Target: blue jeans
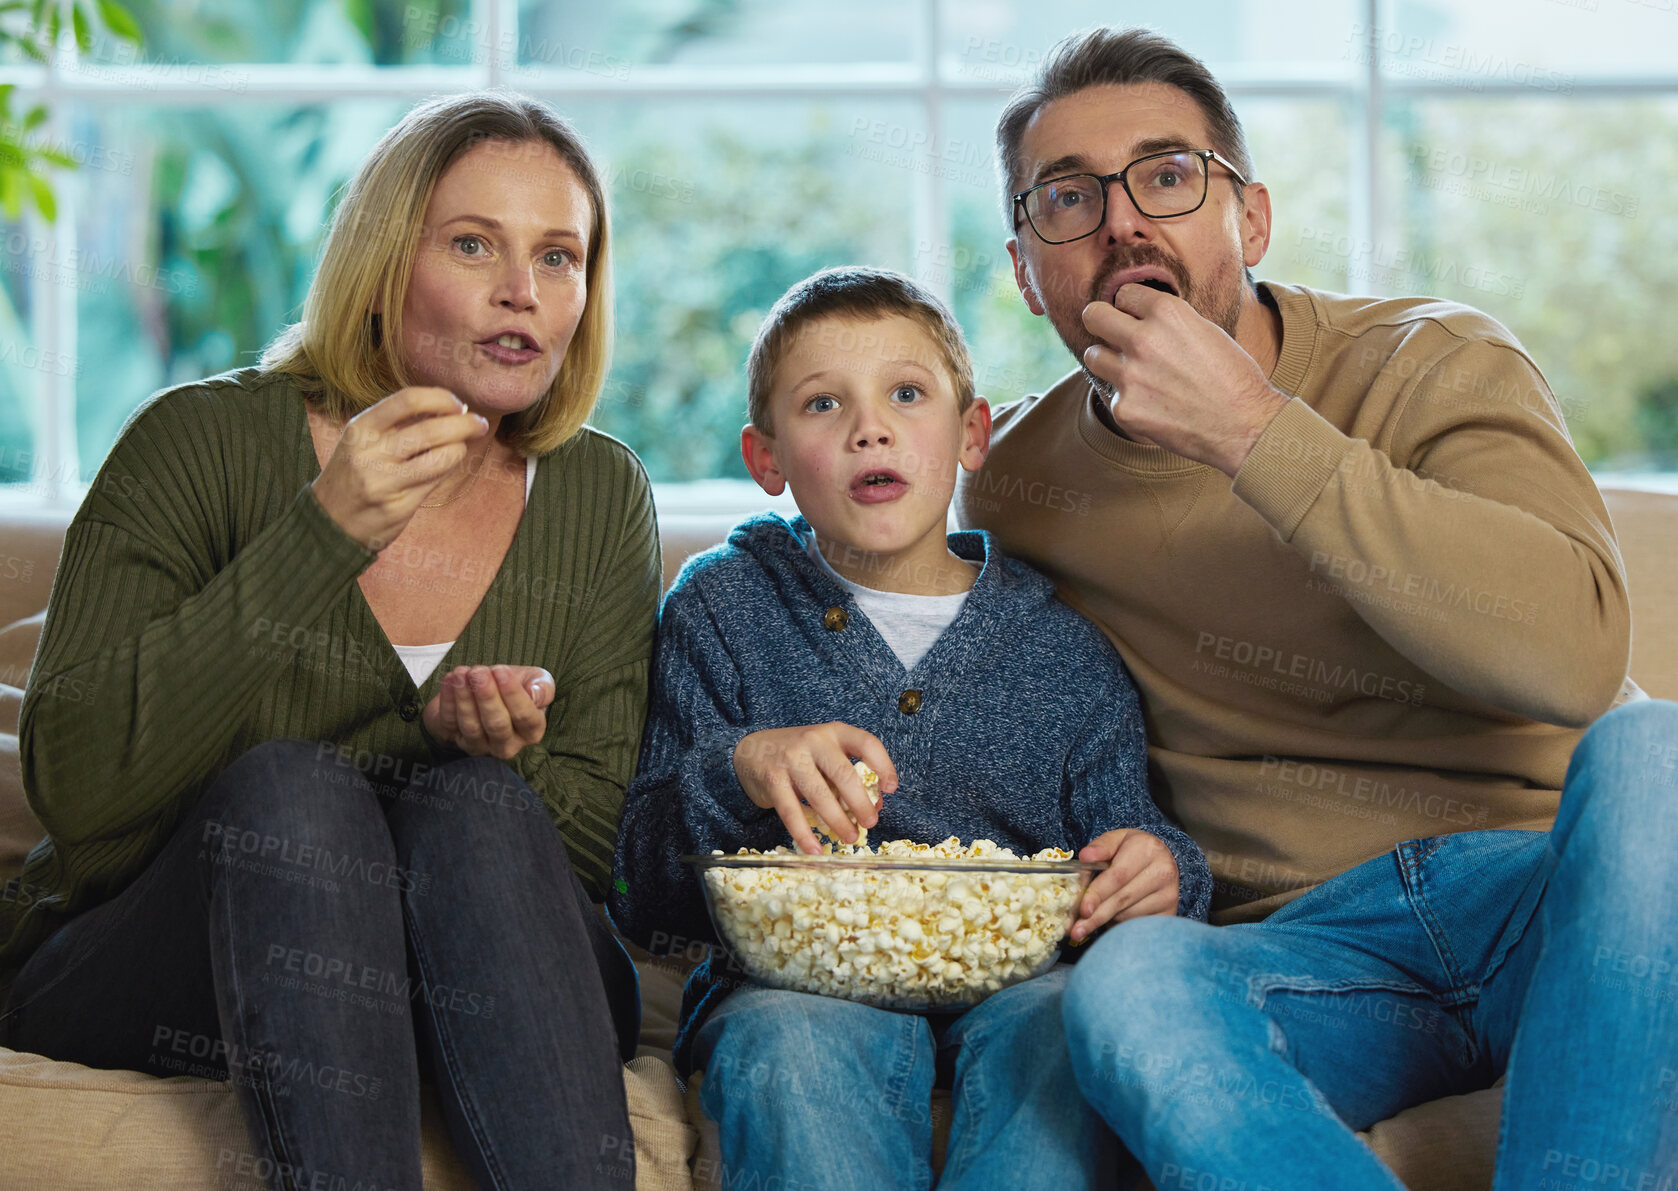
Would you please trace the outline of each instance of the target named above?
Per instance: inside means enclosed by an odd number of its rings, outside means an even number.
[[[952,1080],[953,1116],[940,1186],[944,1191],[1042,1188],[1069,1191],[1100,1186],[1123,1152],[1080,1095],[1072,1076],[1060,1020],[1067,969],[1059,966],[1041,977],[1004,989],[958,1017],[892,1012],[830,997],[748,986],[733,991],[702,1025],[694,1044],[695,1067],[703,1069],[701,1107],[718,1124],[724,1168],[721,1185],[800,1191],[877,1191],[932,1186],[930,1095],[940,1069]]]
[[[1171,918],[1136,919],[1108,933],[1078,965],[1063,1004],[1078,1084],[1163,1191],[1184,1186],[1393,1191],[1402,1185],[1353,1133],[1421,1101],[1487,1087],[1506,1073],[1496,1191],[1672,1191],[1678,1170],[1678,703],[1642,702],[1615,710],[1590,728],[1575,751],[1552,832],[1484,831],[1411,841],[1308,892],[1262,923],[1218,928]]]
[[[485,757],[451,761],[400,787],[374,784],[325,745],[277,740],[253,748],[216,777],[139,877],[115,897],[69,921],[32,955],[15,982],[0,1025],[5,1045],[98,1067],[232,1079],[252,1136],[251,1151],[220,1154],[218,1188],[350,1186],[415,1191],[420,1185],[420,1079],[434,1079],[455,1149],[480,1188],[633,1187],[633,1152],[619,1055],[634,1048],[639,1012],[634,968],[591,907],[539,798],[505,764]]]

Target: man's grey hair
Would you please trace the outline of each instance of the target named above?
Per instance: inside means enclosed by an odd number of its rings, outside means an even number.
[[[1004,215],[1011,229],[1015,226],[1013,195],[1024,186],[1021,144],[1026,126],[1047,104],[1093,86],[1159,83],[1180,89],[1194,101],[1205,116],[1211,141],[1210,147],[1235,166],[1245,179],[1254,176],[1244,132],[1224,90],[1204,64],[1171,40],[1150,30],[1101,27],[1068,36],[1052,48],[1033,77],[1012,96],[996,124],[996,157],[1003,185]]]

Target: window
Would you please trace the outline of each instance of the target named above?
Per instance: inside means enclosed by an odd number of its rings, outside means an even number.
[[[594,421],[641,452],[669,509],[707,500],[761,505],[737,457],[746,349],[763,313],[788,284],[824,265],[863,261],[911,271],[951,301],[973,344],[979,388],[997,404],[1049,385],[1073,363],[1048,326],[1025,309],[1013,285],[991,152],[995,116],[1008,95],[1065,32],[1112,18],[1112,5],[1069,0],[1050,19],[1024,0],[863,0],[840,7],[809,0],[594,0],[313,0],[293,5],[175,0],[129,0],[146,36],[140,49],[101,37],[85,55],[67,43],[51,67],[0,63],[0,79],[54,107],[41,136],[81,164],[55,177],[60,218],[0,225],[0,483],[15,501],[75,501],[135,406],[157,388],[249,363],[301,306],[332,199],[379,135],[416,100],[444,90],[503,84],[552,101],[588,137],[613,191],[619,332],[614,367]],[[1434,293],[1474,304],[1512,328],[1548,375],[1582,455],[1600,471],[1678,473],[1678,350],[1661,324],[1678,288],[1678,224],[1659,216],[1678,171],[1678,12],[1638,0],[1313,0],[1278,10],[1255,0],[1144,0],[1122,15],[1171,35],[1205,59],[1232,92],[1278,217],[1262,276],[1359,293]]]

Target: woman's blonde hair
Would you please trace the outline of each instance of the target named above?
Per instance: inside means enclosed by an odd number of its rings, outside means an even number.
[[[583,314],[552,386],[531,408],[502,418],[506,441],[528,456],[548,453],[575,435],[591,413],[608,371],[612,338],[608,216],[604,189],[579,135],[547,105],[512,93],[480,91],[426,101],[413,109],[380,139],[345,191],[331,221],[320,265],[305,299],[302,320],[286,328],[263,352],[261,366],[296,377],[328,416],[342,422],[413,381],[397,347],[402,343],[402,314],[427,209],[437,182],[452,163],[478,145],[552,146],[588,193],[592,207]]]

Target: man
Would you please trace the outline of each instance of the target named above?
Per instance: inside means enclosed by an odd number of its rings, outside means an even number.
[[[1017,285],[1032,312],[1048,317],[1083,369],[998,414],[990,461],[962,487],[960,515],[1042,570],[1114,640],[1142,691],[1157,801],[1205,847],[1215,876],[1214,923],[1139,917],[1102,936],[1079,963],[1064,1009],[1080,1085],[1160,1187],[1395,1188],[1401,1184],[1352,1133],[1421,1102],[1506,1081],[1497,1187],[1612,1176],[1653,1189],[1678,1168],[1678,1118],[1665,1113],[1678,1066],[1677,781],[1678,706],[1646,700],[1627,679],[1630,611],[1608,516],[1542,376],[1510,333],[1483,313],[1440,300],[1360,300],[1251,279],[1271,237],[1271,208],[1223,90],[1199,62],[1153,33],[1098,30],[1063,41],[1005,110],[997,128]],[[1093,882],[1084,907],[1116,897],[1128,875],[1114,868]]]

